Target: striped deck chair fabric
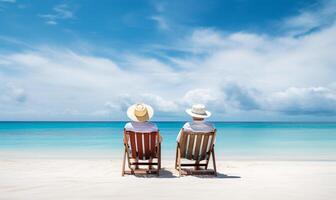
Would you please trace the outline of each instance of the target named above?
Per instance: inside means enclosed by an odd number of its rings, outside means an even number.
[[[177,144],[175,167],[175,168],[179,170],[179,175],[181,175],[182,166],[203,167],[207,170],[210,157],[212,156],[214,168],[214,173],[216,176],[216,167],[214,149],[214,143],[216,135],[216,129],[212,132],[202,133],[187,132],[182,129],[180,138]],[[186,159],[190,161],[196,161],[192,164],[185,164],[181,163],[181,159]],[[201,163],[201,161],[205,161],[205,163]]]
[[[125,149],[122,170],[122,176],[126,173],[131,174],[135,173],[138,166],[145,165],[150,166],[146,173],[154,173],[158,174],[161,167],[161,138],[159,132],[160,131],[147,133],[139,132],[128,131],[124,130],[124,145]],[[127,157],[128,165],[130,171],[125,171],[125,163]],[[151,169],[152,166],[157,166],[157,169]],[[156,162],[153,161],[156,160]]]

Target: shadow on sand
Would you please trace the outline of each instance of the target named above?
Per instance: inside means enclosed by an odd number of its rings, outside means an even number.
[[[140,178],[178,178],[177,176],[173,176],[175,175],[170,171],[164,168],[161,168],[160,173],[160,175],[158,176],[155,174],[134,174],[135,177]]]
[[[142,174],[138,175],[134,175],[135,177],[140,178],[182,178],[187,176],[182,176],[180,177],[172,172],[173,171],[168,170],[164,168],[163,167],[160,171],[160,175],[159,176],[155,175],[144,175]],[[209,175],[186,175],[189,176],[200,178],[205,178],[222,179],[238,179],[242,177],[238,176],[234,176],[225,174],[218,172],[217,171],[217,176]]]

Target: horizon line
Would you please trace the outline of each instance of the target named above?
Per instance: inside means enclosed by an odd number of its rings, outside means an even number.
[[[131,122],[127,120],[0,120],[0,123],[13,123],[20,122],[24,123],[27,122],[31,123],[35,122],[40,123],[106,123]],[[308,120],[302,121],[261,121],[215,121],[207,120],[207,121],[215,123],[336,123],[336,121],[306,121]],[[185,122],[189,120],[158,120],[156,121],[151,121],[154,122]]]

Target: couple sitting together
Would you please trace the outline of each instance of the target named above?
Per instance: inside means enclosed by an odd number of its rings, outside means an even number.
[[[161,143],[162,139],[160,135],[159,130],[156,124],[149,121],[152,118],[154,111],[152,107],[146,104],[141,103],[130,106],[127,111],[127,115],[132,121],[127,123],[124,128],[124,145],[125,147],[122,171],[122,176],[126,173],[131,174],[135,174],[135,171],[139,171],[139,165],[148,165],[148,170],[145,170],[146,173],[156,173],[158,176],[161,166]],[[211,123],[204,121],[204,119],[210,117],[211,113],[205,109],[205,106],[201,104],[196,104],[190,109],[186,109],[186,112],[192,117],[192,121],[185,123],[179,132],[176,139],[177,141],[175,167],[179,172],[180,177],[183,170],[182,166],[192,166],[198,172],[202,170],[207,171],[209,160],[212,155],[214,169],[212,174],[216,175],[216,170],[214,148],[215,136],[216,130]],[[126,158],[127,158],[130,171],[125,171],[125,166]],[[182,163],[182,158],[193,162],[192,164]],[[152,168],[152,166],[157,166],[156,168]],[[157,162],[153,162],[153,160],[157,160]]]
[[[125,131],[144,132],[154,132],[158,131],[158,127],[155,123],[148,121],[153,117],[154,113],[153,108],[149,105],[141,103],[142,104],[136,104],[129,107],[127,111],[128,116],[132,121],[127,123],[125,126]],[[214,127],[211,123],[204,121],[204,119],[210,117],[211,113],[205,109],[205,106],[201,104],[193,105],[191,109],[186,109],[187,114],[188,114],[192,117],[192,121],[185,123],[183,127],[184,131],[191,132],[210,132],[214,131]],[[178,142],[181,134],[181,130],[177,138]]]

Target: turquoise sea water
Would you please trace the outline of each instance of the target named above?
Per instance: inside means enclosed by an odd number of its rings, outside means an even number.
[[[217,129],[217,135],[216,152],[218,159],[270,159],[293,160],[336,160],[336,123],[274,123],[270,122],[248,123],[244,122],[238,123],[214,122]],[[67,156],[71,154],[73,158],[80,154],[83,157],[121,157],[123,145],[122,142],[124,122],[0,122],[0,156],[4,156],[8,152],[24,156],[44,155],[44,157],[59,155]],[[162,147],[164,157],[174,157],[176,145],[175,139],[178,132],[184,122],[156,122],[159,128],[164,141]]]

